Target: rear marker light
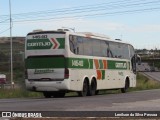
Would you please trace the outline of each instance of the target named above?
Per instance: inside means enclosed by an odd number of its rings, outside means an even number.
[[[69,69],[65,68],[64,74],[64,78],[67,79],[69,78]]]

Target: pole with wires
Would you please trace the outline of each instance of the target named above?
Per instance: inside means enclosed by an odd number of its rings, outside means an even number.
[[[10,77],[11,81],[10,79],[11,83],[11,87],[14,88],[13,74],[13,53],[12,48],[13,50],[12,37],[12,23],[11,10],[11,0],[9,0],[9,4],[10,14],[10,72],[11,76],[10,74],[11,79]]]

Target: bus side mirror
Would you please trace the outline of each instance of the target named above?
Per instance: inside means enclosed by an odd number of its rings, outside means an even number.
[[[136,62],[139,64],[137,65],[141,65],[141,57],[138,55],[136,55]]]

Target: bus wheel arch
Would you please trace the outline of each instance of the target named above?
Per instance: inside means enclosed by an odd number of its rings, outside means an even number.
[[[126,93],[130,86],[130,81],[128,75],[125,80],[125,84],[124,88],[121,88],[121,92],[124,93]]]

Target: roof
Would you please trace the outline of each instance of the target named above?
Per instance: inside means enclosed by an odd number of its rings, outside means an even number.
[[[34,31],[29,33],[26,35],[40,34],[49,33],[64,34],[66,33],[76,35],[83,36],[91,38],[100,39],[100,38],[104,40],[112,41],[113,42],[121,43],[130,44],[119,39],[112,39],[108,36],[102,34],[89,32],[75,32],[68,29],[61,29],[46,31],[44,31],[40,29],[37,30],[32,30]]]

